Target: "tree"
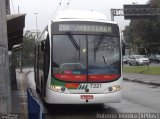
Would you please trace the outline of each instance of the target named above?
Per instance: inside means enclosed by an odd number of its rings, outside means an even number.
[[[149,54],[156,53],[160,53],[160,48],[159,50],[160,44],[160,17],[158,16],[152,16],[152,17],[145,19],[143,19],[131,20],[130,24],[126,28],[124,31],[124,37],[126,42],[132,43],[132,45],[129,45],[135,50],[139,50],[137,51],[141,54],[145,54],[145,53]],[[160,7],[160,1],[158,0],[150,0],[150,7]]]
[[[21,53],[21,49],[17,50],[14,50],[14,59],[13,57],[14,61],[14,64],[17,64],[17,67],[20,67],[20,56],[22,59],[22,66],[25,67],[32,67],[34,64],[34,46],[35,38],[25,34],[23,37],[22,49],[22,53]],[[19,55],[21,54],[21,56]]]
[[[22,57],[23,66],[28,66],[26,67],[30,66],[33,66],[34,64],[34,46],[35,38],[33,37],[28,36],[24,36],[23,40],[23,44]]]

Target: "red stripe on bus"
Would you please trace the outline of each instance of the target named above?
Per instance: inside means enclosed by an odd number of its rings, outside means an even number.
[[[64,81],[86,81],[87,77],[86,75],[80,75],[66,74],[54,74],[55,77]],[[88,81],[110,81],[115,79],[119,77],[121,75],[115,74],[110,74],[108,75],[89,75],[88,77]]]
[[[79,83],[66,83],[65,86],[66,88],[73,89],[77,89],[79,87]]]
[[[115,79],[119,77],[121,75],[114,74],[110,74],[108,75],[89,75],[88,80],[89,81],[110,81]]]
[[[80,75],[66,74],[54,74],[55,77],[64,81],[76,81],[74,80],[79,81],[86,81],[87,77],[86,75]]]

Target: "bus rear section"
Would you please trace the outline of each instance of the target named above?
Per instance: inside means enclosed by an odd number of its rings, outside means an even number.
[[[45,99],[47,103],[62,104],[82,104],[89,103],[94,104],[114,102],[120,102],[121,100],[122,77],[121,76],[121,54],[119,29],[117,24],[103,22],[79,21],[63,21],[59,22],[53,22],[51,26],[51,77],[49,81],[49,84],[46,89],[46,97]]]

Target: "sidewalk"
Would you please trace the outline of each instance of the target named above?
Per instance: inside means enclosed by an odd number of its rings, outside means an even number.
[[[26,74],[30,71],[28,70],[23,70],[22,74],[21,72],[20,74],[20,70],[16,70],[17,86],[17,90],[12,90],[11,93],[12,99],[11,97],[12,103],[12,113],[18,114],[18,118],[19,117],[18,119],[22,119],[20,118],[24,119],[28,119],[28,110],[27,95],[27,89],[28,85],[27,87]]]
[[[122,74],[125,81],[126,80],[136,82],[147,84],[153,85],[160,86],[160,75],[156,75],[142,74],[128,73],[124,73]]]

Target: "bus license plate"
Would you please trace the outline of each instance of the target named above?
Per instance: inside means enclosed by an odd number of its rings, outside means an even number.
[[[94,84],[90,84],[90,88],[101,88],[103,86],[101,84],[97,83],[92,83]]]
[[[81,99],[86,99],[84,100],[93,99],[93,95],[81,95]]]

